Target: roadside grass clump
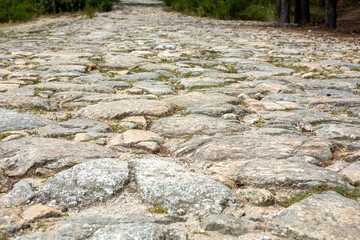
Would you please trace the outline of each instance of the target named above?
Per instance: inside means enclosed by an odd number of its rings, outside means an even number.
[[[148,211],[149,213],[158,214],[167,214],[168,212],[168,211],[164,209],[161,205],[154,205],[153,207],[149,208],[148,207]]]
[[[326,191],[334,191],[338,193],[344,197],[356,200],[360,197],[360,189],[358,188],[350,189],[344,186],[340,186],[332,187],[324,183],[319,185],[314,187],[314,188],[294,195],[287,199],[280,201],[277,202],[278,205],[286,208],[292,205],[293,204],[298,202],[314,194],[319,194]]]
[[[25,21],[33,18],[42,14],[54,14],[66,12],[70,12],[83,11],[88,17],[93,17],[96,12],[104,12],[111,11],[113,3],[119,0],[0,0],[0,23],[12,22]]]
[[[0,141],[11,135],[11,133],[0,133]]]
[[[174,10],[182,12],[189,15],[194,15],[204,17],[204,16],[217,18],[222,19],[238,19],[251,20],[266,21],[273,20],[275,16],[275,0],[207,0],[162,0],[167,6],[171,6]]]

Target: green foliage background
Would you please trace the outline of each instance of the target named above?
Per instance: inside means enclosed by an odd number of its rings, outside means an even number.
[[[33,18],[37,15],[47,13],[54,13],[75,11],[84,10],[89,16],[97,11],[110,11],[112,7],[112,3],[117,0],[0,0],[0,22],[18,21],[22,21]]]
[[[275,0],[162,0],[168,6],[172,6],[176,11],[180,11],[190,15],[204,16],[213,17],[221,19],[234,19],[257,20],[262,21],[269,20],[273,20],[275,15]]]

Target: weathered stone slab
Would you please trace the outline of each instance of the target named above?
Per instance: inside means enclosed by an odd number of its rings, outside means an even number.
[[[144,240],[151,239],[155,240],[172,239],[184,240],[188,239],[187,234],[183,231],[167,225],[177,222],[169,217],[146,216],[132,213],[133,214],[129,214],[103,215],[94,215],[78,216],[59,219],[56,224],[50,228],[27,235],[15,238],[17,240],[67,240],[82,239],[103,240],[107,239],[112,240],[116,239],[127,240],[139,239]]]
[[[72,119],[67,121],[59,123],[58,125],[49,125],[38,129],[37,131],[40,136],[47,137],[60,137],[82,132],[95,133],[103,133],[107,132],[112,131],[111,127],[104,123],[96,121],[85,119]]]
[[[143,89],[147,91],[152,94],[157,95],[175,94],[175,92],[173,88],[171,86],[163,84],[162,82],[154,81],[141,81],[143,82],[136,83],[132,86],[135,88]]]
[[[343,197],[337,193],[328,191],[324,193],[311,196],[283,210],[276,219],[272,222],[271,227],[272,233],[282,237],[291,238],[295,236],[307,239],[346,239],[353,240],[357,239],[360,234],[360,227],[358,223],[360,222],[360,204],[353,200]]]
[[[185,78],[180,81],[180,84],[187,88],[201,87],[205,87],[216,86],[221,85],[225,83],[225,80],[221,79],[215,79],[208,77],[195,77],[191,78]]]
[[[253,222],[248,221],[240,219],[224,214],[213,214],[203,219],[200,224],[202,229],[206,231],[217,231],[223,234],[230,235],[239,236],[245,234],[249,232],[252,232],[260,228],[259,225]]]
[[[10,208],[0,208],[0,236],[2,237],[3,232],[4,233],[12,233],[28,227],[28,224],[16,213]]]
[[[33,128],[45,125],[37,118],[29,114],[22,114],[15,111],[10,110],[2,108],[0,108],[0,132],[12,130],[32,129]]]
[[[186,137],[194,135],[213,135],[219,133],[226,133],[241,132],[248,129],[246,126],[235,121],[230,121],[222,119],[207,116],[203,115],[192,114],[185,116],[173,116],[159,119],[153,122],[151,129],[155,132],[162,136],[167,137]]]
[[[248,113],[251,112],[241,105],[235,105],[226,103],[218,104],[214,103],[209,103],[207,104],[194,106],[187,108],[186,112],[190,114],[201,114],[210,116],[215,117],[219,117],[225,114],[229,113],[233,113],[239,116],[243,116]]]
[[[21,139],[5,142],[0,142],[0,167],[8,177],[19,177],[24,175],[29,172],[29,170],[40,167],[51,169],[60,169],[64,167],[69,167],[74,165],[80,163],[94,159],[105,157],[115,157],[115,153],[107,148],[91,143],[78,143],[61,139],[41,138],[21,138]]]
[[[24,211],[21,215],[24,220],[28,221],[32,221],[37,219],[55,217],[60,217],[62,216],[60,212],[52,208],[42,205],[35,205],[33,206],[32,206],[28,209]]]
[[[116,146],[120,146],[130,148],[142,149],[150,152],[154,152],[158,151],[160,147],[159,144],[163,142],[163,139],[158,135],[153,132],[149,131],[141,130],[129,130],[121,134],[119,134],[110,139],[108,145],[113,147]]]
[[[108,87],[100,85],[94,84],[78,84],[66,82],[47,82],[45,83],[40,83],[35,85],[35,88],[43,90],[47,90],[58,91],[58,92],[63,91],[80,91],[86,92],[107,93],[114,93],[114,90]]]
[[[247,188],[249,189],[238,189],[236,192],[237,197],[242,201],[244,202],[248,202],[251,204],[258,206],[269,206],[275,204],[275,196],[269,191],[265,189]]]
[[[360,127],[356,126],[357,125],[341,124],[325,124],[327,125],[322,125],[318,127],[315,131],[317,135],[331,139],[346,140],[359,140],[360,138]]]
[[[359,186],[360,184],[360,161],[358,161],[351,164],[342,170],[340,173],[342,175],[353,185],[355,186]]]
[[[122,100],[114,102],[102,103],[97,104],[85,107],[79,111],[80,115],[86,118],[95,119],[121,119],[130,116],[164,116],[172,111],[172,105],[163,101],[142,99],[135,99],[133,100]]]
[[[134,171],[134,179],[136,183],[138,192],[144,202],[156,205],[160,205],[165,209],[169,211],[183,211],[188,214],[200,216],[205,216],[212,213],[220,213],[228,206],[232,204],[236,204],[238,200],[235,195],[230,189],[218,182],[214,181],[203,175],[187,171],[186,169],[169,158],[163,158],[156,156],[147,156],[139,159],[132,160],[130,164]]]
[[[194,138],[171,149],[172,154],[176,157],[181,158],[194,158],[203,161],[214,161],[235,160],[242,161],[254,159],[282,159],[294,156],[312,156],[318,160],[327,161],[331,160],[332,156],[330,149],[330,142],[325,139],[313,137],[305,137],[293,135],[271,136],[258,136],[254,134],[246,134],[246,135],[199,137]]]
[[[160,76],[160,74],[155,72],[142,72],[140,73],[131,74],[125,75],[120,75],[113,78],[116,80],[120,80],[135,81],[152,80],[157,80]]]
[[[13,189],[4,197],[7,204],[14,206],[17,206],[25,203],[30,200],[34,198],[35,196],[36,195],[28,181],[24,180],[21,180],[13,186]]]
[[[52,206],[62,206],[72,208],[80,208],[104,201],[117,194],[123,190],[128,181],[129,171],[127,162],[116,159],[96,159],[98,160],[89,161],[85,163],[79,164],[67,170],[63,171],[48,179],[43,188],[39,194],[38,202],[48,204]]]
[[[128,54],[118,54],[116,55],[106,55],[104,58],[104,64],[101,65],[104,67],[121,69],[126,69],[140,65],[145,63],[149,61],[145,59],[135,56]]]
[[[238,169],[234,174],[237,182],[242,185],[260,188],[288,188],[292,187],[299,188],[311,188],[317,185],[324,183],[330,186],[342,186],[346,184],[342,176],[330,170],[307,163],[305,158],[299,157],[298,158],[278,159],[253,159],[245,162],[241,162],[237,167]]]
[[[224,94],[220,94],[216,93],[210,94],[196,92],[192,92],[184,95],[179,95],[171,97],[164,98],[163,101],[177,105],[183,107],[188,107],[192,106],[208,104],[210,102],[214,104],[230,103],[235,104],[239,103],[239,99],[234,97],[229,96]]]

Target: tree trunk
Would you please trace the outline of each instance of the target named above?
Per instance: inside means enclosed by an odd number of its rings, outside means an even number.
[[[306,24],[310,23],[310,15],[309,0],[301,0],[301,14],[302,12],[301,22],[302,24]]]
[[[281,23],[290,23],[290,0],[281,0],[281,14],[280,19]]]
[[[302,0],[295,0],[295,6],[294,10],[295,14],[294,19],[294,23],[300,24],[302,21],[302,5],[301,7]]]
[[[337,4],[337,0],[326,0],[326,13],[325,28],[330,29],[335,29],[336,27],[336,23],[337,15],[336,10]]]
[[[281,5],[282,1],[280,0],[276,0],[276,20],[279,21],[280,21],[281,15]]]

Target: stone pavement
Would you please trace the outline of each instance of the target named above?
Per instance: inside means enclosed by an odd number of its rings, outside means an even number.
[[[351,191],[360,185],[360,46],[334,37],[319,37],[271,27],[272,23],[257,23],[246,21],[226,21],[186,16],[167,10],[159,0],[123,0],[112,12],[98,14],[93,18],[62,16],[56,21],[35,25],[29,30],[9,28],[0,32],[0,237],[20,239],[262,239],[357,239],[360,234],[360,196]],[[310,196],[298,203],[296,197]],[[285,208],[286,202],[295,203]]]

